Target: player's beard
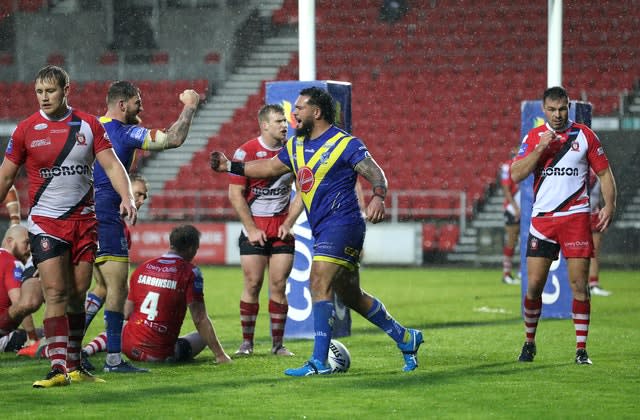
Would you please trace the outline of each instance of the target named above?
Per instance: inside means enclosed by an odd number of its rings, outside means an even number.
[[[137,113],[126,113],[125,116],[125,120],[126,124],[137,125],[138,123]]]
[[[306,137],[310,136],[311,133],[314,127],[314,125],[313,121],[304,121],[303,120],[301,128],[296,128],[296,136],[301,136]]]

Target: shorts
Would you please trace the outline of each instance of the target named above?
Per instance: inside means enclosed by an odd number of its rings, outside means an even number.
[[[527,246],[527,257],[542,257],[554,260],[558,258],[560,249],[565,258],[589,258],[593,257],[593,247],[592,236],[590,228],[590,213],[581,213],[566,216],[544,217],[532,217]]]
[[[129,262],[129,244],[127,238],[127,231],[125,223],[122,218],[119,210],[121,199],[118,194],[108,189],[102,189],[96,192],[95,200],[96,202],[96,214],[98,222],[98,246],[96,262],[110,261]]]
[[[314,244],[314,254],[313,261],[326,261],[341,265],[351,270],[357,269],[359,265],[360,256],[363,246],[366,228],[364,222],[345,225],[327,227],[317,234],[314,232],[315,241]]]
[[[600,232],[597,226],[599,222],[599,213],[591,213],[590,216],[590,222],[591,232]]]
[[[270,256],[276,254],[294,254],[295,250],[295,239],[292,235],[284,240],[277,238],[268,238],[264,246],[257,244],[251,244],[249,241],[247,236],[242,232],[239,238],[238,244],[239,242],[240,255],[255,255]]]
[[[152,345],[140,335],[136,333],[136,329],[127,323],[123,326],[122,335],[122,352],[129,358],[134,361],[151,362],[163,362],[172,357],[173,357],[175,349],[170,345]]]
[[[93,263],[95,259],[97,244],[97,223],[95,219],[75,220],[65,220],[55,219],[39,216],[30,216],[29,221],[29,237],[34,266],[48,259],[57,257],[70,250],[72,264],[77,264],[82,261]]]
[[[506,226],[520,225],[520,220],[515,218],[515,215],[506,210],[504,212],[504,222]]]

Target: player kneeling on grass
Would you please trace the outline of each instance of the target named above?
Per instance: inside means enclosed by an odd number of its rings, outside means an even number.
[[[143,262],[131,275],[129,293],[125,306],[125,315],[129,320],[122,330],[122,351],[132,360],[147,362],[174,362],[190,360],[207,346],[213,352],[218,363],[226,363],[231,361],[219,342],[213,325],[207,314],[203,292],[203,279],[200,269],[191,263],[199,248],[200,232],[190,224],[173,228],[170,234],[170,250],[160,257]],[[106,335],[103,333],[87,345],[84,349],[89,356],[106,349]],[[197,331],[182,337],[178,337],[185,317],[187,305]]]

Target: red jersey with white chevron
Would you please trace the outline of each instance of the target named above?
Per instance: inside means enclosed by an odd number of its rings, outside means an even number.
[[[270,217],[276,215],[286,215],[288,211],[291,192],[291,185],[293,180],[294,174],[289,172],[279,177],[266,179],[256,179],[230,174],[230,184],[245,185],[245,198],[253,216],[266,217]],[[268,147],[263,141],[261,137],[257,137],[245,143],[237,149],[233,157],[233,161],[246,162],[261,159],[269,159],[277,155],[282,147],[272,148]]]
[[[534,171],[534,199],[532,217],[547,216],[562,216],[572,214],[590,212],[588,179],[590,167],[597,172],[606,169],[609,165],[605,152],[597,136],[590,128],[585,125],[570,121],[566,130],[555,132],[563,139],[551,142],[540,158]],[[547,130],[554,131],[546,124],[530,130],[523,140],[515,161],[522,159],[534,150],[535,146],[539,144],[540,136]]]
[[[19,166],[24,164],[29,181],[30,216],[41,216],[58,219],[81,220],[95,217],[93,185],[93,166],[96,154],[111,147],[111,143],[105,136],[105,131],[95,116],[70,108],[67,114],[59,120],[51,120],[40,110],[18,124],[7,147],[6,156],[10,161]]]
[[[512,159],[501,164],[500,173],[501,171],[501,185],[506,186],[509,190],[514,199],[514,201],[520,205],[520,197],[519,184],[513,181],[511,177],[511,164],[513,161]],[[515,210],[510,202],[505,198],[503,205],[505,210],[512,214],[515,214]]]
[[[187,305],[195,301],[203,302],[203,278],[199,268],[174,253],[168,253],[158,258],[149,260],[140,265],[131,275],[130,282],[128,300],[133,302],[134,308],[123,330],[123,340],[128,348],[133,346],[158,359],[164,359],[174,354],[174,345],[179,335],[186,313]]]

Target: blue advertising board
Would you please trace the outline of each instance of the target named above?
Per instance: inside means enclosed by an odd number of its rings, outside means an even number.
[[[285,338],[314,338],[314,330],[311,293],[309,283],[309,278],[313,253],[313,239],[310,226],[303,211],[294,228],[296,241],[295,246],[295,255],[293,268],[287,282],[286,291],[289,307],[285,329]],[[293,116],[294,105],[300,91],[305,88],[316,86],[327,90],[336,101],[336,115],[335,124],[347,131],[351,131],[351,83],[327,81],[278,81],[266,83],[266,92],[265,103],[275,103],[283,106],[288,123],[289,137],[295,134],[295,120]],[[333,337],[341,337],[350,335],[351,321],[349,309],[334,296],[336,316],[333,326]]]
[[[573,297],[569,282],[566,260],[560,254],[560,258],[552,263],[542,297],[543,304],[541,317],[546,318],[572,318],[572,303]],[[533,201],[533,174],[520,183],[521,201],[520,237],[521,267],[522,277],[521,296],[523,300],[526,293],[528,280],[526,266],[526,247],[529,231]],[[521,107],[521,140],[532,129],[545,123],[541,100],[523,101]],[[571,101],[569,112],[570,119],[590,126],[592,105],[588,103],[577,101]]]

